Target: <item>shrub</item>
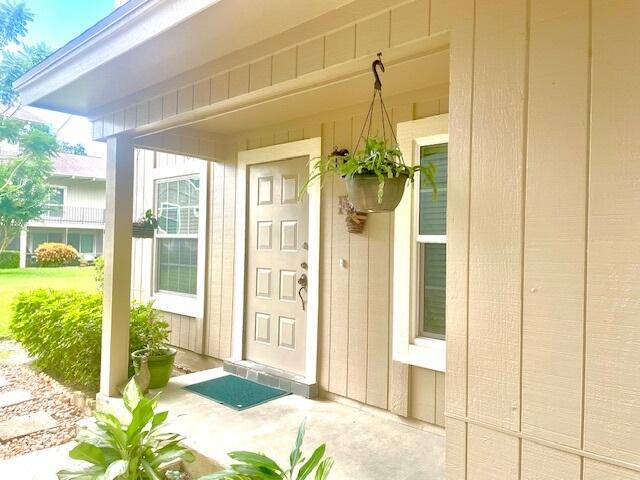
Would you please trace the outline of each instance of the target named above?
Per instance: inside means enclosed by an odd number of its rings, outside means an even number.
[[[79,258],[79,254],[74,247],[60,243],[43,243],[34,251],[37,264],[46,267],[58,267],[73,262]]]
[[[4,269],[19,268],[20,257],[20,253],[17,251],[5,251],[0,253],[0,269]]]
[[[99,291],[103,291],[104,285],[104,257],[99,257],[95,259],[94,274],[94,279],[98,287]]]
[[[19,294],[13,302],[13,316],[10,329],[15,339],[20,342],[30,355],[36,357],[38,366],[56,376],[66,383],[74,384],[95,391],[99,385],[101,345],[102,294],[81,292],[72,290],[37,289]],[[134,302],[131,308],[129,349],[133,351],[144,348],[149,340],[162,341],[168,336],[168,323],[156,320],[151,303],[141,304]],[[130,360],[130,372],[133,372]]]

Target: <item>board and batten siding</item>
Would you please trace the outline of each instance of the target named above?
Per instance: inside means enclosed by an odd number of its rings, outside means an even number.
[[[640,300],[640,222],[637,215],[640,202],[640,138],[640,94],[636,85],[640,74],[640,4],[631,0],[455,0],[452,4],[451,80],[448,284],[459,288],[448,288],[448,330],[446,390],[447,471],[449,479],[640,480]]]

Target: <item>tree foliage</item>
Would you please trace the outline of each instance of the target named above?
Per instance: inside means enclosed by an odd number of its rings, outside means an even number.
[[[52,172],[52,164],[50,158],[60,149],[55,137],[46,125],[22,121],[5,114],[14,106],[13,112],[17,110],[18,95],[13,88],[14,81],[50,54],[49,47],[41,43],[34,45],[24,45],[23,40],[27,34],[29,22],[33,21],[33,15],[22,1],[5,0],[0,3],[0,101],[6,109],[0,117],[0,140],[19,146],[19,153],[16,157],[0,158],[0,254],[28,222],[40,216],[43,212],[49,192],[46,180]]]

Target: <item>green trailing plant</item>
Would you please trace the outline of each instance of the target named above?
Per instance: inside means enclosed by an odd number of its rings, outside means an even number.
[[[158,221],[156,217],[151,209],[147,209],[149,210],[146,210],[144,215],[141,220],[141,222],[152,227],[155,229],[159,228],[158,227]]]
[[[129,424],[123,423],[113,414],[95,412],[95,424],[82,429],[77,438],[78,444],[68,453],[72,459],[86,462],[88,466],[75,470],[61,470],[57,474],[59,480],[86,480],[93,479],[116,480],[159,480],[165,477],[161,469],[163,465],[178,459],[191,463],[195,458],[192,451],[181,445],[183,436],[163,431],[169,412],[157,412],[157,403],[158,395],[148,399],[143,396],[135,382],[131,380],[127,385],[123,393],[124,404],[131,417]]]
[[[91,391],[97,391],[100,374],[102,310],[103,298],[101,293],[91,293],[67,290],[38,289],[21,293],[14,298],[13,313],[10,329],[11,334],[36,360],[38,366],[66,383],[78,386]],[[151,303],[137,303],[133,302],[130,312],[130,323],[129,350],[134,351],[144,348],[149,341],[162,342],[168,337],[168,324],[155,318],[154,311]],[[130,364],[130,374],[133,374],[133,368]]]
[[[326,448],[324,444],[317,447],[308,459],[303,457],[302,446],[305,433],[305,422],[303,422],[298,429],[295,445],[289,456],[289,465],[286,469],[279,466],[277,462],[263,454],[244,451],[237,451],[229,453],[230,457],[238,463],[234,464],[227,470],[204,476],[199,480],[302,480],[306,479],[327,480],[333,465],[333,459],[329,457],[324,458]]]
[[[404,178],[409,182],[414,183],[416,173],[421,174],[422,181],[430,185],[433,189],[434,199],[437,194],[437,187],[435,177],[437,168],[432,162],[424,166],[420,165],[410,166],[404,163],[402,153],[398,145],[389,145],[385,139],[372,136],[363,138],[364,144],[363,148],[353,153],[345,151],[337,152],[325,158],[319,159],[314,165],[310,177],[302,187],[301,194],[305,193],[311,183],[329,174],[336,174],[348,179],[358,175],[368,175],[377,177],[379,185],[378,192],[378,199],[380,203],[383,196],[386,179],[395,178]]]

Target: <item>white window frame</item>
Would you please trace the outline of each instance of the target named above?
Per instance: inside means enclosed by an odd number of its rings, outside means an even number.
[[[398,362],[442,372],[446,372],[446,340],[419,336],[419,313],[422,309],[418,304],[420,298],[419,289],[420,281],[419,277],[420,269],[419,244],[418,239],[430,239],[430,243],[442,243],[442,236],[418,236],[419,183],[409,186],[394,214],[394,261],[393,284],[393,359]],[[399,123],[397,127],[399,144],[406,164],[417,165],[420,160],[420,147],[449,143],[448,126],[448,113],[418,120]]]
[[[199,166],[188,164],[181,167],[167,167],[153,169],[153,210],[156,215],[158,210],[157,199],[157,192],[158,184],[188,178],[199,178],[200,185],[198,234],[191,235],[198,240],[197,254],[196,295],[175,292],[157,291],[157,277],[158,243],[157,238],[172,238],[172,235],[156,234],[153,241],[152,261],[151,298],[154,302],[154,308],[161,311],[197,318],[204,318],[204,306],[207,226],[208,170],[206,160],[198,161]],[[190,235],[179,235],[179,238],[184,238]]]
[[[50,195],[48,196],[46,204],[47,208],[54,207],[62,207],[62,214],[59,216],[53,216],[50,214],[50,210],[47,210],[46,216],[50,218],[64,218],[64,208],[67,202],[68,187],[64,185],[49,184],[49,187],[56,189],[61,189],[63,192],[63,199],[61,204],[53,204],[49,202],[50,198]]]

